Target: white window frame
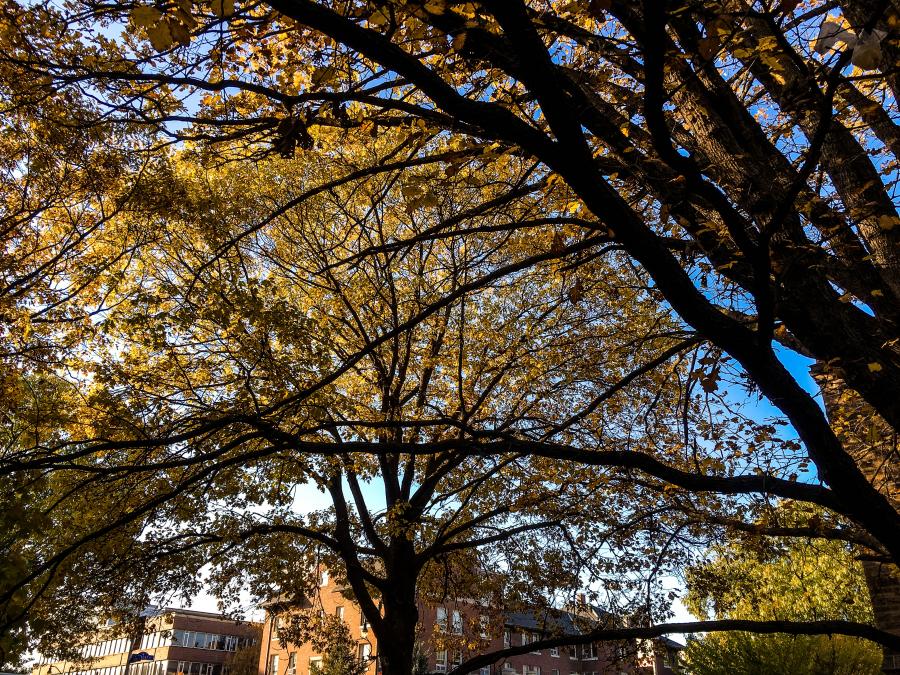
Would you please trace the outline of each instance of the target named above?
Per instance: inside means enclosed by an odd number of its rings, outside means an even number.
[[[437,650],[435,653],[435,672],[447,672],[448,660],[448,652],[445,648],[444,650]]]
[[[463,622],[461,613],[457,610],[452,610],[452,622],[451,626],[453,634],[458,635],[463,635]]]

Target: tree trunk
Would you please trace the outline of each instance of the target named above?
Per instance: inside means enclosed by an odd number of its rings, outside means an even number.
[[[382,601],[383,607],[382,634],[378,634],[378,654],[383,675],[408,675],[412,672],[419,615],[417,600],[417,584],[418,572],[411,563],[415,558],[415,551],[412,542],[404,537],[396,537],[391,540],[390,551],[385,561],[387,583],[383,591]]]
[[[388,594],[385,594],[383,634],[378,636],[378,653],[382,675],[410,675],[413,665],[418,614],[414,592],[410,598],[404,591],[401,598],[399,594],[392,600],[388,600]]]
[[[900,503],[900,468],[897,433],[866,405],[859,395],[844,386],[843,382],[829,374],[823,365],[816,366],[815,375],[822,391],[827,413],[835,431],[873,485],[896,505]],[[875,623],[879,629],[900,634],[900,571],[896,565],[868,560],[863,565],[874,613]],[[883,673],[900,673],[900,651],[884,649]]]

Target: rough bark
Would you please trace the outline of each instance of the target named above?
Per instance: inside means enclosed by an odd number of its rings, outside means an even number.
[[[816,374],[833,427],[874,486],[895,504],[900,504],[900,465],[897,461],[898,449],[898,433],[883,421],[856,393],[849,389],[819,364]],[[900,635],[900,570],[896,564],[864,559],[863,564],[874,613],[876,626],[880,629]],[[885,648],[884,673],[900,673],[900,651]]]

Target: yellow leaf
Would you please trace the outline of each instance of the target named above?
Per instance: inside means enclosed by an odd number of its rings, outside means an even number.
[[[166,21],[168,26],[174,39],[183,46],[188,46],[190,43],[190,33],[187,27],[177,21]]]
[[[900,221],[896,216],[884,215],[878,216],[878,226],[882,229],[888,231],[894,228]]]
[[[148,29],[156,25],[156,24],[163,15],[154,8],[146,6],[138,6],[131,11],[131,20],[135,26]]]
[[[157,25],[147,29],[147,33],[152,46],[158,51],[163,51],[167,49],[173,44],[175,39],[172,34],[169,24],[165,21],[161,21]]]
[[[868,364],[868,368],[870,372],[878,372],[882,371],[883,368],[881,364],[877,362],[871,362]]]
[[[388,15],[384,11],[380,9],[375,11],[369,16],[368,21],[369,24],[375,26],[381,26],[387,23],[389,19]]]
[[[235,4],[234,0],[211,0],[212,11],[220,18],[225,18],[234,14],[235,8]]]

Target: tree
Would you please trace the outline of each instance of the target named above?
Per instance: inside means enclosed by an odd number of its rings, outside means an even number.
[[[713,547],[709,561],[689,570],[686,604],[694,614],[705,617],[813,620],[825,616],[869,623],[873,620],[872,608],[866,597],[866,586],[862,567],[845,545],[832,541],[772,539],[763,543],[751,540]],[[807,636],[759,635],[726,632],[712,634],[688,642],[686,654],[692,672],[702,675],[725,673],[877,673],[881,671],[882,653],[876,646],[856,638],[830,635]],[[803,522],[818,516],[814,510],[787,504],[780,508],[788,520]]]
[[[310,671],[315,675],[363,675],[368,669],[369,663],[360,660],[355,652],[356,642],[352,638],[347,625],[335,623],[322,649],[323,656],[321,664],[311,664]]]
[[[831,537],[855,542],[875,561],[897,563],[900,529],[891,456],[885,481],[850,452],[833,415],[831,421],[783,364],[779,344],[807,355],[897,429],[897,212],[891,198],[896,141],[892,35],[897,10],[892,3],[840,2],[849,33],[822,24],[825,4],[700,2],[320,2],[296,0],[234,7],[230,2],[164,5],[79,3],[43,10],[8,7],[2,62],[18,73],[17,90],[40,97],[45,91],[82,93],[101,107],[91,124],[136,124],[179,142],[203,164],[249,166],[273,151],[287,159],[317,151],[340,156],[340,131],[406,136],[372,164],[357,159],[346,181],[382,174],[399,152],[410,151],[401,168],[432,164],[445,178],[503,176],[510,161],[532,168],[531,219],[488,225],[511,234],[493,244],[513,259],[458,283],[354,348],[329,355],[303,347],[293,368],[266,375],[277,384],[260,400],[254,387],[239,387],[257,361],[226,371],[227,352],[214,349],[221,332],[245,351],[262,334],[229,317],[244,313],[288,333],[297,345],[316,334],[299,310],[283,326],[284,311],[259,312],[238,247],[255,245],[260,230],[304,203],[278,202],[270,218],[196,219],[161,260],[180,264],[181,244],[193,260],[192,235],[202,242],[198,264],[183,265],[180,275],[131,276],[136,308],[151,308],[138,341],[140,323],[108,325],[112,335],[135,347],[97,375],[110,385],[99,390],[78,443],[18,455],[7,471],[69,472],[115,483],[144,480],[150,489],[109,525],[186,518],[191,500],[231,498],[261,457],[293,453],[286,464],[325,463],[334,453],[366,456],[364,477],[388,469],[387,484],[396,486],[396,466],[422,464],[450,449],[468,462],[527,457],[531,477],[555,473],[558,460],[580,477],[591,467],[615,467],[628,508],[605,508],[603,499],[580,501],[595,522],[615,525],[635,512],[654,522],[633,491],[661,499],[677,521],[666,535],[744,531]],[[634,369],[608,366],[597,334],[587,349],[535,346],[534,361],[565,354],[544,384],[569,383],[573,390],[528,392],[520,403],[549,402],[536,424],[519,408],[512,424],[475,424],[460,407],[440,422],[458,433],[433,437],[398,434],[433,422],[391,417],[392,405],[354,422],[352,446],[317,416],[344,392],[342,379],[381,348],[401,355],[415,329],[439,329],[441,312],[469,294],[559,259],[567,275],[567,300],[583,306],[591,263],[612,251],[618,258],[600,274],[633,273],[632,284],[655,318],[666,317],[673,342],[654,345]],[[610,442],[594,419],[585,435],[573,434],[559,419],[581,422],[643,375],[668,381],[667,364],[698,340],[704,344],[678,390],[687,411],[678,427],[661,423],[678,407],[664,402],[659,432]],[[774,452],[775,430],[726,418],[716,388],[741,380],[770,400],[798,433],[803,447]],[[754,520],[772,495],[808,501],[828,508],[827,526],[760,527]],[[415,242],[379,241],[351,252],[354,261],[391,253],[401,260],[410,247],[454,237],[452,216],[414,234]],[[5,597],[39,580],[57,561],[80,550],[80,538],[16,577]],[[211,364],[208,368],[173,349],[164,314],[183,332]],[[433,180],[405,185],[415,209],[434,209]],[[699,383],[707,397],[710,422],[697,416],[693,391]],[[132,28],[115,39],[93,32],[97,21]],[[202,304],[191,305],[195,275],[208,290]],[[223,316],[191,325],[196,306]],[[481,225],[460,235],[460,244],[480,243]],[[155,542],[159,553],[182,550],[182,540]],[[160,349],[143,374],[145,345]],[[476,202],[492,208],[500,197],[490,191]],[[258,474],[278,486],[282,471]],[[622,561],[640,566],[637,546]],[[583,381],[594,396],[572,397]],[[191,210],[208,213],[209,202],[194,201]],[[141,294],[160,290],[168,305]],[[346,519],[364,539],[368,526]],[[387,558],[402,559],[400,541]],[[383,402],[394,392],[375,386]],[[811,51],[805,39],[823,33]],[[722,437],[720,425],[741,428]],[[210,544],[207,532],[191,545]]]

